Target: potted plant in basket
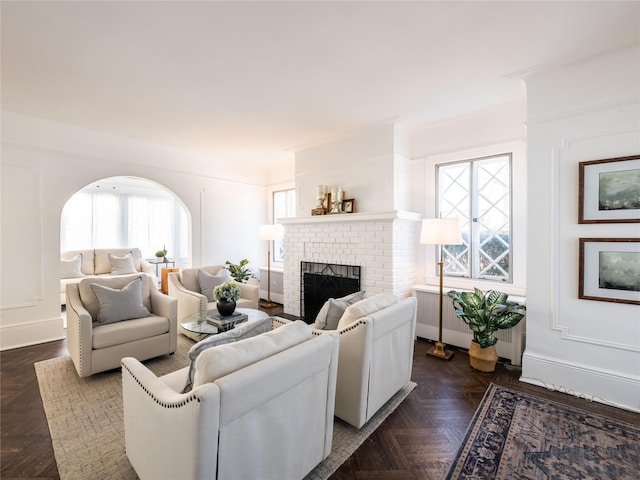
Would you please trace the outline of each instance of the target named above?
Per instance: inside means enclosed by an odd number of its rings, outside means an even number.
[[[217,303],[217,309],[220,314],[224,316],[228,316],[232,314],[236,307],[236,301],[240,298],[241,294],[239,286],[233,281],[227,281],[215,287],[213,291],[213,296]]]
[[[248,259],[242,259],[237,265],[230,262],[231,261],[226,261],[226,267],[230,274],[233,279],[241,283],[246,283],[249,278],[253,277],[253,273],[251,269],[247,266],[249,262]]]
[[[526,307],[519,303],[507,300],[508,294],[494,290],[490,290],[485,293],[476,288],[473,292],[448,291],[448,295],[452,300],[456,316],[463,320],[469,327],[473,334],[473,339],[469,351],[470,363],[473,368],[485,372],[493,372],[498,358],[495,346],[498,340],[494,334],[499,329],[506,329],[511,328],[518,324],[525,314]]]

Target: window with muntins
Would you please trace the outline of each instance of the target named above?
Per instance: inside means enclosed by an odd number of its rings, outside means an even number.
[[[457,217],[461,219],[463,244],[443,246],[444,276],[455,276],[505,282],[512,282],[512,246],[511,242],[512,222],[511,153],[436,165],[437,197],[437,208],[443,218]]]

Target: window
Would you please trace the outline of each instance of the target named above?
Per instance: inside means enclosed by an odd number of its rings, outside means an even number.
[[[512,257],[511,234],[512,229],[511,206],[511,154],[503,154],[494,156],[438,165],[436,169],[437,189],[437,208],[443,218],[452,217],[461,218],[463,245],[444,246],[443,255],[445,275],[508,282],[512,281]]]
[[[127,177],[118,177],[98,182],[83,189],[70,198],[63,209],[61,220],[61,251],[97,248],[138,247],[145,258],[153,258],[155,252],[164,246],[169,252],[168,256],[176,259],[176,266],[188,257],[187,230],[188,220],[186,211],[174,196],[151,182]]]
[[[286,189],[288,190],[274,191],[273,194],[273,215],[274,223],[277,223],[277,219],[282,218],[288,218],[295,217],[295,189]],[[273,262],[284,262],[284,245],[282,240],[274,241],[273,256]]]

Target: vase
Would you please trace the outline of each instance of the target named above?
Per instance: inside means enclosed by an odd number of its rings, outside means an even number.
[[[468,354],[469,354],[470,362],[471,367],[482,372],[494,372],[498,358],[498,357],[495,345],[485,348],[481,348],[479,344],[472,341]]]
[[[223,316],[230,316],[234,311],[236,307],[236,302],[233,300],[228,300],[222,299],[217,302],[217,307],[218,313]]]

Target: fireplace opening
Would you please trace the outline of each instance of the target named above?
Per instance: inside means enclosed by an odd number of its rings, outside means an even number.
[[[360,291],[361,266],[354,266],[301,261],[300,290],[300,310],[302,319],[307,323],[313,323],[318,313],[326,301],[330,298],[337,298]]]

